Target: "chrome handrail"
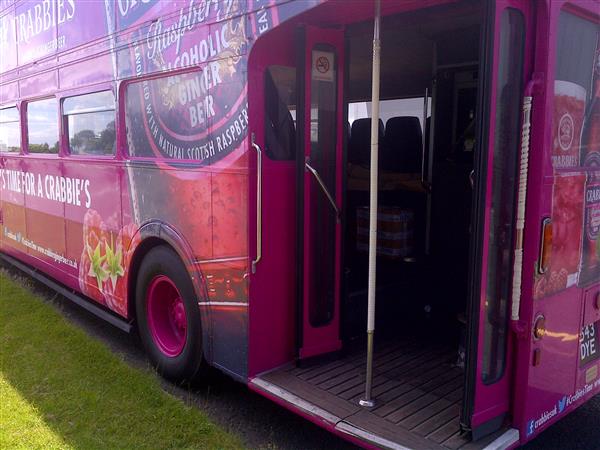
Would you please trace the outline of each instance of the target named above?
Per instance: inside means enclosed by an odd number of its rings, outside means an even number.
[[[252,132],[251,139],[251,144],[257,153],[257,180],[256,203],[256,257],[252,262],[251,269],[253,274],[256,273],[256,267],[262,257],[262,151],[258,144],[255,141],[255,134]]]

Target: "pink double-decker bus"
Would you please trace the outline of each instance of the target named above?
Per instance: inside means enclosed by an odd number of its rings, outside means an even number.
[[[194,378],[205,364],[214,366],[256,391],[342,437],[363,446],[403,449],[513,448],[528,441],[600,392],[600,4],[597,0],[416,0],[354,1],[320,0],[34,1],[0,1],[0,256],[119,328],[138,331],[151,361],[165,377],[175,380]]]

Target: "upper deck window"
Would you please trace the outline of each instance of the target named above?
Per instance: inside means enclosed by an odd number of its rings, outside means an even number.
[[[27,121],[28,149],[28,153],[41,153],[54,154],[58,153],[59,145],[59,136],[57,116],[57,100],[53,98],[31,102],[27,104]]]
[[[9,107],[11,108],[0,109],[0,152],[20,152],[21,147],[20,142],[20,126],[19,113],[16,107]]]
[[[112,91],[105,91],[67,98],[63,101],[63,117],[69,141],[70,154],[79,155],[109,156],[114,155],[116,146],[115,117],[115,100]]]

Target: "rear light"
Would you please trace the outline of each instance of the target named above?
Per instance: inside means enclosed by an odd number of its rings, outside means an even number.
[[[546,329],[545,318],[542,314],[535,318],[533,333],[535,340],[538,340],[544,337],[546,333]]]
[[[545,218],[542,223],[541,245],[540,248],[539,265],[538,270],[540,274],[544,274],[548,268],[550,262],[552,251],[552,222],[550,218]]]

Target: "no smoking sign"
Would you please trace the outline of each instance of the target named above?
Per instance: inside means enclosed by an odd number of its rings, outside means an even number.
[[[325,52],[316,50],[312,52],[312,78],[315,80],[331,82],[334,82],[335,78],[334,58],[334,54],[331,52]]]

